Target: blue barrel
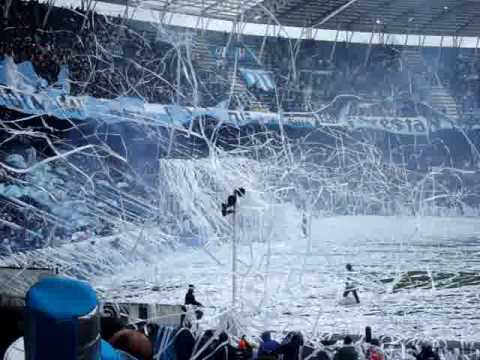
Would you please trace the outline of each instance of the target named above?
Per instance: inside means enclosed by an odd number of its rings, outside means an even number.
[[[28,290],[26,297],[25,320],[25,360],[51,360],[55,359],[70,360],[83,359],[87,360],[116,359],[121,356],[108,345],[100,340],[100,320],[96,293],[90,285],[84,282],[63,278],[47,278],[38,282]]]

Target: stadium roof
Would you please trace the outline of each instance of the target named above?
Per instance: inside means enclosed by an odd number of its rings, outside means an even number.
[[[307,39],[364,44],[386,44],[403,46],[480,48],[480,7],[480,0],[96,0],[94,9],[98,13],[110,16],[125,16],[134,20],[151,24],[168,25],[198,30],[206,30],[218,32],[237,32],[245,35],[264,36],[271,36],[295,39]],[[55,0],[55,6],[74,8],[78,7],[78,0]],[[38,0],[43,3],[51,4],[51,0]]]
[[[290,0],[286,1],[278,0],[264,0],[264,7],[256,6],[249,12],[249,16],[256,20],[269,21],[269,16],[264,12],[265,7],[271,10],[282,25],[301,26],[356,31],[398,33],[413,33],[418,34],[476,36],[480,36],[480,0],[474,0]]]
[[[262,23],[274,23],[289,26],[368,32],[405,33],[454,36],[471,36],[476,37],[480,35],[480,0],[126,0],[99,0],[103,2],[122,5],[128,4],[133,7],[141,6],[142,8],[172,13],[202,16],[209,18],[230,20],[239,19],[247,22]]]
[[[125,5],[127,2],[130,7],[137,7],[164,12],[200,16],[212,18],[231,20],[237,19],[248,10],[263,2],[260,0],[99,0],[102,2],[120,5]]]

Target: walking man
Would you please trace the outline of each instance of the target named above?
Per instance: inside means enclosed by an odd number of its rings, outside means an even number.
[[[350,293],[352,293],[358,305],[360,302],[359,297],[357,291],[357,287],[353,278],[351,274],[353,273],[353,268],[351,264],[347,264],[346,267],[347,272],[346,281],[346,285],[345,290],[343,294],[343,297],[347,297]]]

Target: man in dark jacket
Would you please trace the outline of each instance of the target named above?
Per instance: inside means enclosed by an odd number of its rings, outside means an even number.
[[[286,337],[275,353],[283,355],[283,360],[300,360],[301,356],[300,350],[304,343],[302,334],[298,332],[290,332]]]
[[[420,353],[416,355],[416,359],[419,360],[439,360],[439,356],[438,353],[434,352],[431,344],[426,343],[422,345],[422,349]]]
[[[185,296],[185,305],[192,305],[199,306],[203,306],[200,302],[196,301],[194,293],[194,285],[189,285],[188,291],[187,292]]]
[[[204,333],[197,342],[194,348],[194,355],[198,360],[211,359],[216,348],[217,342],[214,338],[214,330],[208,329]]]
[[[236,350],[229,342],[229,337],[227,333],[223,332],[219,334],[219,335],[217,343],[217,346],[213,354],[213,360],[235,360],[236,356]]]
[[[185,296],[185,305],[182,307],[181,324],[183,324],[187,310],[186,305],[192,305],[196,307],[203,307],[203,305],[195,299],[194,290],[194,285],[189,285],[188,291],[187,292]],[[197,320],[200,320],[203,316],[203,312],[199,309],[195,309],[195,316]]]
[[[187,323],[186,326],[179,329],[175,337],[175,342],[174,342],[176,358],[178,360],[190,360],[192,355],[195,344],[195,339],[192,333],[188,327]]]
[[[352,343],[352,340],[350,336],[346,336],[344,339],[344,345],[342,348],[338,349],[334,356],[334,360],[357,360],[359,359],[359,355]]]

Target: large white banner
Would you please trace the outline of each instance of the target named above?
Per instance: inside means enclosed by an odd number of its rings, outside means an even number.
[[[393,133],[409,135],[424,135],[438,130],[458,128],[459,124],[446,118],[427,119],[421,116],[413,117],[369,116],[356,116],[346,115],[340,116],[326,111],[319,113],[276,113],[241,111],[233,111],[220,108],[191,108],[172,105],[153,104],[145,103],[135,98],[98,99],[90,96],[72,96],[63,94],[56,90],[45,89],[36,93],[0,86],[0,105],[12,109],[29,114],[48,115],[61,119],[97,119],[107,122],[133,122],[161,126],[188,126],[192,120],[202,116],[208,116],[216,119],[220,122],[239,127],[254,123],[262,125],[266,125],[307,128],[312,128],[333,126],[353,129],[375,129]],[[480,129],[480,122],[470,121],[462,128],[469,129]]]

